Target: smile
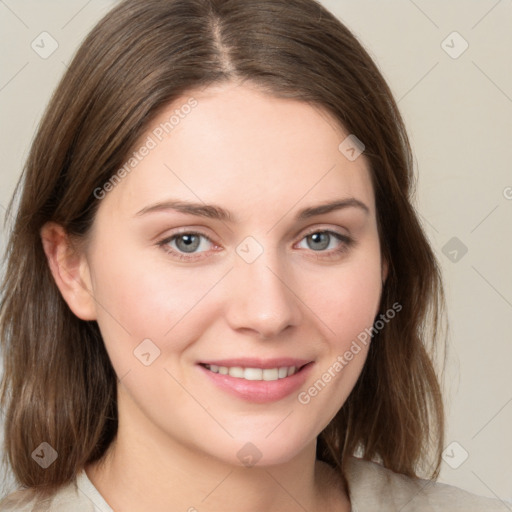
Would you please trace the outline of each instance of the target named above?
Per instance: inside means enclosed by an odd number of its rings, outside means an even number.
[[[205,364],[204,367],[214,373],[216,373],[250,381],[273,381],[294,375],[299,369],[295,366],[287,366],[271,368],[245,368],[238,366],[229,367],[223,366]]]

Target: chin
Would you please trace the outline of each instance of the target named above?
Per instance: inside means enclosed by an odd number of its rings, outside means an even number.
[[[285,434],[280,436],[279,435],[264,437],[268,434],[247,436],[247,440],[242,440],[239,438],[229,441],[228,446],[216,446],[221,449],[211,454],[216,458],[230,465],[241,467],[256,467],[260,468],[280,465],[289,463],[308,449],[315,450],[316,445],[315,440],[295,439],[289,437],[284,429]]]

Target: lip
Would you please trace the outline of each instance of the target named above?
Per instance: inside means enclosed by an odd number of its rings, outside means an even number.
[[[289,366],[301,367],[312,361],[312,360],[294,358],[286,357],[281,358],[273,358],[269,359],[257,358],[237,358],[217,360],[206,360],[198,362],[201,364],[215,365],[220,366],[231,367],[256,368],[268,369]]]
[[[268,403],[280,400],[288,396],[301,387],[309,375],[314,362],[306,360],[293,358],[265,359],[245,358],[243,359],[231,359],[201,362],[197,366],[210,381],[220,389],[244,401],[255,403]],[[202,365],[211,364],[231,367],[236,366],[256,368],[274,368],[286,366],[296,366],[301,368],[298,372],[291,376],[273,381],[252,381],[212,372]]]

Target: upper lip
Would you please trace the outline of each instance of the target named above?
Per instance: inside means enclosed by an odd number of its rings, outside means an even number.
[[[286,367],[290,367],[294,366],[299,368],[313,361],[312,360],[287,357],[280,358],[265,359],[261,358],[237,358],[199,361],[199,364],[206,365],[213,365],[225,367],[259,368],[266,369]]]

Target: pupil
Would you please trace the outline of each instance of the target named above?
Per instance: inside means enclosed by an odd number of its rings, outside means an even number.
[[[184,252],[192,252],[198,248],[199,244],[199,238],[195,235],[181,235],[176,241],[177,247]]]
[[[309,236],[309,240],[313,243],[311,245],[310,243],[310,248],[314,249],[315,250],[321,250],[327,248],[329,244],[329,237],[327,233],[316,233]]]

